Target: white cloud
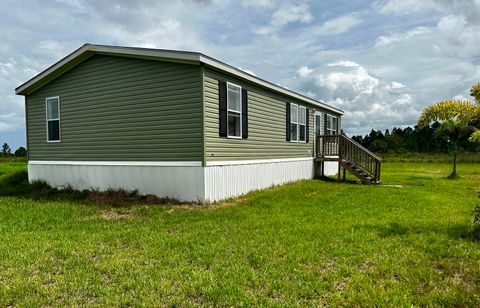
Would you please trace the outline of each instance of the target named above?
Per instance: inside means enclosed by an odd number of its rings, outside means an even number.
[[[339,61],[327,64],[328,67],[333,67],[337,66],[344,67],[360,67],[360,65],[359,64],[352,61],[343,61],[341,60]]]
[[[22,118],[23,118],[23,114],[11,113],[7,114],[4,114],[0,115],[0,132],[10,132],[16,130],[14,129],[19,129],[24,122]]]
[[[247,7],[254,7],[252,8],[260,7],[264,7],[269,8],[274,7],[275,3],[275,1],[273,0],[242,0],[241,2],[242,6]]]
[[[471,101],[471,99],[467,98],[463,95],[459,94],[460,95],[456,95],[451,99],[455,100],[462,101]]]
[[[425,11],[430,9],[434,7],[434,3],[429,0],[390,0],[384,5],[379,7],[379,11],[384,14],[405,15],[410,15]]]
[[[376,46],[387,45],[392,43],[399,42],[411,39],[417,36],[426,35],[430,34],[431,33],[431,29],[427,27],[420,26],[413,29],[403,33],[397,33],[378,37],[375,44]]]
[[[288,24],[297,22],[302,23],[308,23],[312,21],[313,17],[310,12],[308,5],[304,4],[295,5],[291,4],[283,4],[278,10],[273,13],[271,20],[268,26],[261,27],[255,30],[256,34],[265,35],[274,33],[280,30]]]
[[[319,36],[336,35],[344,33],[350,30],[362,22],[362,21],[358,16],[352,15],[344,15],[346,16],[341,16],[337,18],[332,19],[325,22],[316,28],[312,29],[311,34]]]
[[[359,94],[372,94],[375,88],[378,87],[379,80],[371,76],[366,69],[354,62],[350,61],[339,61],[341,62],[331,63],[326,65],[328,73],[321,73],[316,76],[316,83],[319,87],[324,89],[324,93],[328,92],[332,99],[340,98],[345,100],[352,100]]]
[[[196,33],[183,26],[178,20],[168,18],[155,21],[157,27],[152,27],[142,30],[133,32],[126,27],[106,28],[101,31],[102,35],[114,38],[118,41],[124,42],[129,45],[138,47],[153,48],[163,48],[188,50],[195,46],[200,49],[202,45],[201,40],[197,37]]]
[[[414,100],[407,87],[401,83],[396,81],[388,82],[374,76],[363,66],[353,61],[339,61],[332,63],[327,63],[312,70],[309,74],[300,76],[298,86],[306,92],[315,93],[317,98],[345,110],[344,120],[342,122],[350,133],[368,133],[372,128],[400,126],[415,120],[419,112],[414,104]]]
[[[300,67],[297,71],[297,76],[299,76],[301,78],[308,76],[309,74],[313,72],[313,69],[308,68],[308,66],[304,66]]]
[[[0,132],[10,132],[22,128],[24,124],[24,109],[23,100],[17,100],[13,92],[14,84],[16,87],[16,82],[18,81],[17,72],[18,63],[12,57],[5,62],[0,62],[0,85],[5,85],[0,88]]]
[[[398,89],[402,89],[406,87],[406,86],[399,82],[394,82],[396,81],[392,82],[386,85],[386,89],[393,91]]]

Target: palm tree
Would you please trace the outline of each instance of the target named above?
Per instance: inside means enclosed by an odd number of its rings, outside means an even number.
[[[480,131],[477,127],[480,119],[480,83],[478,83],[471,88],[470,95],[475,98],[475,102],[454,100],[448,100],[437,103],[424,109],[418,121],[419,128],[427,127],[434,121],[441,122],[436,131],[439,135],[445,137],[453,147],[453,170],[450,177],[456,177],[457,173],[456,169],[457,165],[457,141],[470,134],[469,142],[480,142]]]

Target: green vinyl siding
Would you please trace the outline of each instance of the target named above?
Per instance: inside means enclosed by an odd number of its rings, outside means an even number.
[[[279,158],[291,158],[312,157],[314,146],[314,106],[310,105],[298,100],[274,93],[238,79],[222,74],[210,69],[205,69],[204,83],[205,115],[205,155],[207,161],[220,160],[274,159]],[[218,80],[222,80],[232,82],[241,86],[248,91],[248,139],[232,139],[219,137],[219,98]],[[309,143],[286,141],[286,102],[298,104],[307,107],[309,111]],[[323,113],[327,111],[315,108]]]
[[[200,66],[102,55],[94,55],[61,76],[32,93],[26,96],[27,132],[29,160],[76,160],[125,161],[201,161],[203,157],[202,140],[202,75]],[[46,128],[45,97],[60,96],[61,132],[61,143],[47,143]]]

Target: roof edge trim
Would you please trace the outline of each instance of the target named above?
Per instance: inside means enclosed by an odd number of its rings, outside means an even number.
[[[341,115],[345,113],[341,110],[288,89],[247,73],[239,69],[220,61],[200,53],[195,52],[145,48],[90,44],[86,43],[54,64],[32,78],[19,86],[15,90],[16,95],[25,95],[29,93],[28,90],[34,87],[45,78],[85,53],[104,53],[115,54],[121,56],[136,56],[154,58],[160,58],[178,60],[201,63],[224,72],[238,77],[263,87],[282,94],[334,112]]]

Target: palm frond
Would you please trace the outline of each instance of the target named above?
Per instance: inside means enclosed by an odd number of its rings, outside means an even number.
[[[467,101],[451,100],[447,100],[435,104],[424,109],[418,121],[418,126],[421,128],[428,126],[431,123],[435,121],[444,121],[453,119],[462,123],[469,123],[472,119],[475,114],[477,114],[479,108],[478,105],[472,103]]]
[[[480,83],[477,83],[472,87],[470,91],[470,95],[475,98],[476,102],[480,104]]]
[[[472,133],[468,140],[471,142],[480,142],[480,130],[476,130],[476,131]]]

